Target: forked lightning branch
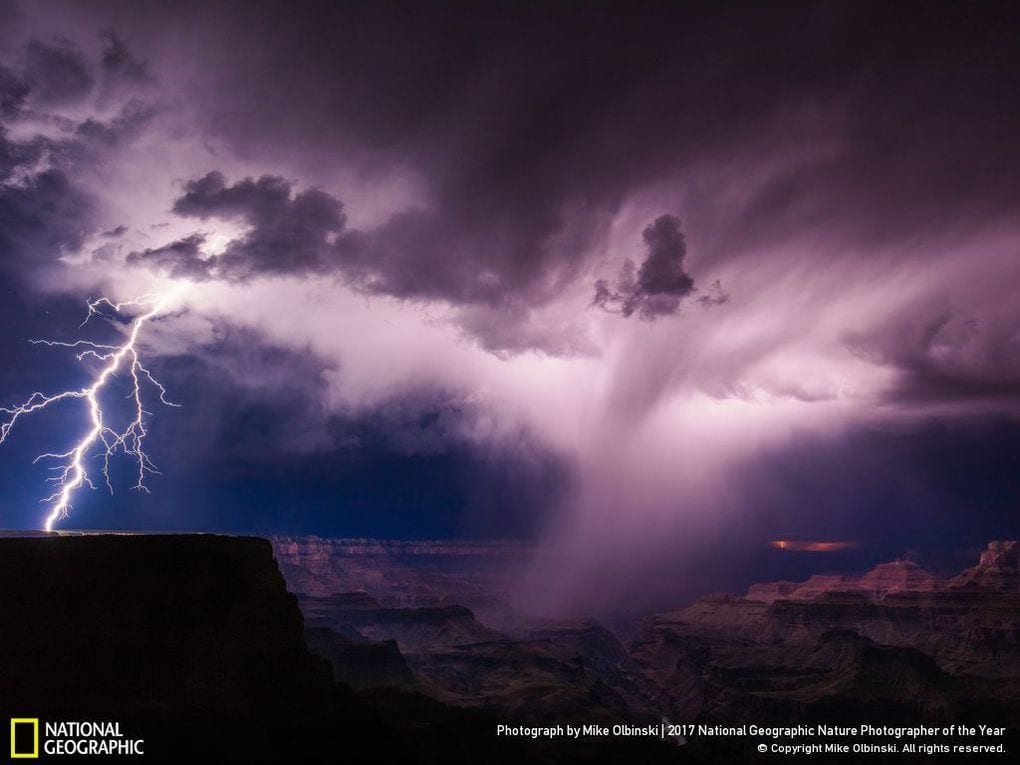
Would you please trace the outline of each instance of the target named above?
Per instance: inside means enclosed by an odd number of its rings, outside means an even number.
[[[108,344],[83,339],[74,341],[32,340],[34,344],[73,350],[79,362],[94,368],[90,384],[83,388],[66,390],[52,394],[34,392],[22,403],[9,408],[0,406],[4,418],[0,425],[0,444],[4,443],[19,420],[61,402],[80,401],[86,410],[89,424],[86,432],[65,451],[42,453],[34,461],[51,461],[53,492],[43,500],[49,507],[43,526],[49,532],[58,521],[67,518],[75,492],[84,485],[96,489],[95,477],[98,473],[112,494],[113,486],[110,475],[110,460],[119,453],[133,459],[135,467],[134,489],[146,491],[146,476],[159,472],[144,450],[147,417],[152,414],[144,407],[147,394],[167,406],[179,406],[167,398],[167,391],[143,363],[139,351],[139,337],[146,324],[166,310],[171,294],[142,296],[129,301],[116,303],[106,298],[88,301],[88,313],[80,328],[86,326],[93,317],[105,316],[113,320],[128,321],[123,342]],[[113,417],[107,414],[102,399],[109,390],[111,382],[122,374],[129,380],[129,392],[126,398],[129,420],[124,427],[112,426]]]

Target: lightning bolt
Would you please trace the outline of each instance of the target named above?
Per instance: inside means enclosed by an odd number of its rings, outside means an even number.
[[[88,386],[78,390],[68,390],[49,396],[37,391],[21,404],[10,408],[0,407],[5,418],[0,423],[0,444],[4,443],[19,418],[42,410],[57,402],[73,399],[85,401],[92,426],[72,448],[65,452],[40,454],[33,462],[49,459],[58,461],[47,481],[55,484],[55,491],[41,502],[52,504],[44,523],[45,530],[50,532],[56,522],[68,516],[73,494],[83,485],[96,489],[85,463],[92,452],[101,463],[100,471],[109,490],[113,492],[109,471],[111,458],[119,451],[133,458],[137,467],[136,489],[148,492],[145,481],[147,475],[160,473],[142,448],[147,434],[144,417],[150,414],[143,406],[143,389],[148,386],[155,390],[162,404],[173,407],[180,406],[167,399],[167,390],[140,361],[137,339],[146,323],[164,311],[173,293],[162,295],[146,295],[117,304],[106,298],[88,301],[88,312],[79,329],[107,309],[119,315],[130,309],[142,309],[130,322],[124,342],[119,345],[101,344],[86,340],[67,342],[32,339],[33,344],[74,349],[78,360],[93,359],[102,365]],[[99,397],[107,385],[121,370],[125,370],[131,379],[132,420],[122,430],[109,426]]]

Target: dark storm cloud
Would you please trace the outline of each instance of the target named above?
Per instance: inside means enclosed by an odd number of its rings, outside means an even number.
[[[0,268],[17,276],[23,275],[42,262],[50,261],[66,251],[74,251],[80,247],[92,222],[95,211],[92,197],[73,181],[64,162],[64,156],[70,147],[66,144],[39,137],[22,141],[11,140],[5,126],[0,125],[0,258]],[[2,101],[9,106],[9,116],[16,116],[27,90],[17,80],[9,79],[2,94]]]
[[[347,229],[342,201],[318,188],[295,191],[290,182],[276,175],[242,179],[230,184],[224,174],[215,171],[186,183],[184,193],[174,202],[173,211],[180,216],[204,220],[217,219],[241,224],[246,233],[228,243],[224,251],[212,257],[203,251],[207,236],[198,232],[167,245],[130,254],[129,262],[152,265],[170,274],[200,280],[246,281],[259,276],[315,274],[334,274],[363,291],[403,298],[438,298],[466,304],[498,301],[505,287],[495,276],[453,290],[451,282],[461,260],[439,251],[447,241],[430,239],[428,214],[420,212],[399,213],[377,229],[366,232]]]
[[[214,454],[257,462],[269,462],[282,456],[316,452],[354,452],[365,446],[404,456],[433,455],[463,448],[472,442],[470,434],[481,412],[468,393],[411,383],[374,402],[329,407],[330,375],[337,372],[336,365],[308,350],[278,345],[256,331],[220,321],[213,327],[211,340],[188,349],[188,354],[162,357],[158,360],[159,376],[169,390],[191,390],[194,385],[202,395],[188,395],[187,411],[174,411],[175,419],[184,418],[184,428],[196,429],[192,435],[177,439],[189,449],[202,448],[204,458]],[[540,448],[523,435],[511,441],[523,450]],[[489,448],[479,444],[470,448]]]
[[[107,36],[103,70],[141,79],[148,67],[124,49],[126,39],[155,58],[149,68],[170,79],[193,60],[201,75],[182,80],[197,128],[248,158],[282,157],[303,176],[351,165],[364,175],[406,172],[425,180],[428,205],[399,215],[377,233],[368,280],[378,292],[488,306],[511,317],[521,304],[540,304],[581,273],[590,246],[631,191],[671,178],[690,178],[694,191],[682,212],[690,227],[716,227],[719,235],[698,246],[699,259],[731,257],[749,245],[825,227],[830,233],[871,242],[957,223],[962,209],[973,216],[1003,215],[1017,203],[1020,160],[1016,144],[1018,64],[1012,35],[1017,13],[1005,3],[965,11],[923,4],[809,3],[772,7],[596,2],[582,13],[570,5],[452,3],[408,8],[404,4],[303,2],[293,5],[234,3],[147,4],[142,11],[113,1],[93,8],[93,25],[122,24],[122,36]],[[750,176],[737,200],[725,185],[733,176],[702,171],[733,162]]]
[[[527,310],[526,306],[519,302],[502,306],[496,311],[485,305],[460,307],[456,320],[458,325],[466,335],[476,339],[480,346],[496,356],[506,359],[529,350],[537,350],[553,356],[564,357],[591,356],[597,354],[597,348],[581,326],[568,320],[557,324],[535,319]]]
[[[966,206],[988,215],[1005,213],[1007,200],[1016,200],[1020,157],[1012,138],[1018,117],[1015,11],[997,3],[958,12],[945,6],[815,3],[778,7],[654,4],[596,3],[582,13],[572,6],[456,3],[411,8],[385,3],[303,3],[296,8],[222,4],[202,13],[202,48],[216,51],[220,67],[210,67],[198,115],[207,128],[250,155],[286,152],[299,164],[323,163],[331,156],[372,167],[406,167],[427,176],[432,207],[393,224],[391,253],[405,268],[397,293],[493,301],[518,293],[540,301],[550,272],[569,278],[607,215],[635,188],[672,176],[709,157],[723,162],[758,152],[762,161],[801,146],[819,151],[773,168],[729,214],[728,247],[759,237],[789,235],[791,226],[835,224],[848,235],[885,238],[959,209],[961,188],[967,188]],[[717,197],[697,200],[706,216],[720,214]],[[768,162],[752,162],[751,172],[762,173]],[[416,256],[401,254],[413,241]]]
[[[47,106],[58,105],[83,99],[92,89],[95,83],[93,70],[83,53],[69,40],[56,38],[50,41],[30,40],[25,49],[25,74],[30,86],[33,100],[41,105]]]
[[[29,90],[28,85],[7,67],[0,65],[0,118],[12,117],[20,111]]]
[[[311,184],[328,181],[332,171],[353,169],[360,176],[420,178],[425,189],[419,207],[399,212],[343,254],[315,239],[301,269],[318,272],[341,260],[348,276],[366,289],[405,298],[445,300],[464,307],[486,347],[519,348],[507,326],[555,347],[527,326],[528,309],[542,306],[587,273],[589,255],[631,194],[670,181],[684,184],[682,213],[693,243],[691,273],[754,249],[809,235],[865,253],[882,245],[1005,220],[1020,201],[1020,149],[1014,137],[1020,125],[1020,64],[1014,38],[1017,10],[1003,3],[964,9],[916,3],[794,3],[781,6],[597,2],[581,11],[570,4],[462,3],[408,7],[404,4],[303,2],[293,6],[241,3],[151,5],[144,14],[120,14],[145,49],[173,51],[152,64],[170,76],[193,58],[202,75],[184,79],[197,130],[226,144],[243,159],[280,159]],[[651,316],[669,308],[669,297],[644,302]],[[250,259],[255,274],[274,260],[265,252]],[[221,263],[232,276],[246,277],[240,260]]]
[[[75,129],[75,137],[79,139],[78,146],[84,148],[111,149],[137,137],[156,113],[156,108],[139,100],[129,100],[114,117],[105,121],[93,118],[84,119]]]
[[[48,169],[33,175],[16,184],[0,183],[0,252],[4,258],[1,267],[23,274],[44,262],[53,260],[63,252],[77,250],[84,241],[87,229],[91,226],[94,218],[94,204],[89,195],[77,187],[62,170]],[[6,140],[0,135],[0,156],[7,152]],[[0,181],[6,181],[10,174],[0,175]]]
[[[122,38],[110,29],[102,34],[103,46],[101,58],[101,69],[108,83],[121,81],[137,85],[148,84],[152,79],[147,62],[137,59]]]
[[[107,120],[88,117],[76,122],[49,110],[80,102],[93,92],[95,85],[94,67],[73,41],[57,38],[48,41],[30,39],[11,63],[0,66],[0,196],[0,268],[17,279],[29,275],[63,255],[77,252],[89,236],[97,231],[100,215],[98,200],[82,182],[81,176],[101,164],[106,154],[138,135],[153,114],[152,108],[139,100],[128,101]],[[29,134],[22,126],[18,139],[12,137],[12,129],[24,118],[58,126],[55,132]]]
[[[165,475],[181,485],[181,476],[196,470],[200,477],[184,483],[197,492],[182,512],[193,515],[203,527],[213,518],[232,517],[238,496],[248,496],[252,486],[262,487],[231,521],[249,529],[252,515],[266,513],[268,529],[286,528],[288,523],[305,524],[316,533],[428,536],[520,537],[534,534],[544,513],[561,498],[572,476],[560,457],[524,432],[496,443],[479,443],[468,435],[481,413],[466,395],[425,385],[406,387],[372,404],[337,408],[325,406],[331,364],[305,350],[277,346],[256,332],[220,322],[213,330],[214,339],[179,356],[160,357],[153,365],[157,375],[182,405],[153,428],[151,450],[166,466]],[[224,505],[210,495],[208,484],[230,486]]]
[[[878,331],[866,336],[847,337],[847,345],[860,356],[897,373],[888,399],[904,404],[987,405],[1015,412],[1020,411],[1020,343],[1015,329],[1020,323],[1016,309],[1006,308],[1012,316],[996,322],[982,321],[958,310],[939,305],[914,307],[910,317],[896,317]]]
[[[648,253],[637,268],[631,260],[626,261],[615,284],[602,280],[596,281],[593,305],[628,318],[636,312],[642,318],[651,320],[663,315],[675,314],[679,309],[682,299],[695,291],[693,278],[684,271],[684,262],[686,255],[686,242],[678,220],[675,216],[665,215],[658,218],[643,230],[642,237]]]
[[[230,242],[224,251],[211,258],[201,250],[206,238],[199,233],[161,247],[130,254],[129,262],[153,265],[169,273],[201,280],[247,281],[258,276],[298,274],[337,274],[353,286],[368,292],[404,298],[441,298],[455,303],[498,302],[506,287],[495,274],[475,280],[473,275],[458,285],[456,272],[475,273],[471,258],[459,258],[444,249],[451,243],[431,231],[433,215],[420,211],[399,213],[371,232],[348,230],[341,200],[315,187],[295,192],[290,182],[280,177],[267,175],[230,182],[223,174],[215,171],[186,183],[184,194],[174,202],[173,211],[183,217],[232,221],[247,229],[242,236]],[[483,253],[489,242],[479,242],[476,252]]]
[[[444,294],[436,280],[447,280],[450,274],[437,272],[429,252],[433,245],[421,232],[421,213],[399,214],[375,231],[348,231],[341,201],[319,189],[309,189],[295,193],[289,181],[275,176],[242,179],[231,185],[223,174],[215,171],[188,182],[172,208],[177,215],[205,220],[219,219],[243,224],[247,232],[228,243],[222,254],[208,254],[206,233],[196,232],[162,246],[131,253],[127,262],[152,266],[169,275],[199,281],[218,279],[238,282],[271,275],[334,274],[361,290],[408,299],[430,294],[463,305],[458,324],[490,351],[499,355],[537,348],[556,355],[570,356],[590,352],[590,343],[573,328],[539,329],[530,324],[525,303],[498,296],[504,285],[494,278],[476,285],[470,293]],[[650,319],[677,312],[682,299],[695,291],[693,278],[685,272],[686,242],[678,218],[665,214],[647,226],[641,234],[647,253],[639,267],[627,260],[615,285],[598,280],[594,304],[608,311]],[[717,305],[729,300],[718,281],[698,300],[704,305]],[[488,310],[498,302],[499,311]]]
[[[188,421],[183,427],[195,429],[195,433],[180,440],[189,445],[201,444],[205,457],[212,454],[256,462],[270,462],[279,458],[307,453],[353,451],[367,444],[405,457],[441,453],[468,443],[471,424],[480,414],[467,395],[423,385],[410,385],[375,403],[330,407],[326,403],[330,397],[330,375],[338,370],[334,364],[306,349],[278,345],[256,331],[218,320],[212,328],[210,341],[189,347],[186,355],[162,357],[158,363],[165,370],[161,380],[171,389],[204,391],[188,403],[188,412],[174,413]]]
[[[281,178],[270,176],[244,179],[229,186],[222,173],[212,172],[188,183],[182,196],[176,200],[173,209],[178,215],[206,220],[215,218],[239,223],[248,230],[243,236],[230,242],[222,253],[210,258],[202,254],[203,235],[197,233],[163,247],[130,254],[129,262],[151,263],[176,276],[186,276],[199,280],[213,278],[242,281],[261,275],[328,273],[336,270],[353,245],[344,229],[346,220],[340,201],[320,190],[308,189],[292,195],[291,184]]]
[[[202,249],[207,237],[200,233],[195,233],[156,248],[148,248],[142,251],[130,253],[127,259],[129,263],[152,263],[166,273],[175,278],[186,278],[198,281],[208,279],[210,274],[210,264],[203,254]]]
[[[187,404],[169,425],[178,431],[174,442],[185,445],[185,450],[201,459],[211,459],[268,462],[281,456],[307,453],[335,448],[337,444],[329,423],[332,415],[325,406],[326,383],[322,375],[329,367],[323,360],[306,351],[276,346],[255,331],[220,322],[214,326],[210,341],[189,347],[187,355],[165,357],[158,362],[162,381],[170,391],[187,391]]]

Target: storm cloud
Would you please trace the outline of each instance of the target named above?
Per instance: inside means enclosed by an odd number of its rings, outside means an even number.
[[[25,63],[24,70],[33,102],[42,105],[62,104],[82,99],[90,93],[95,84],[93,70],[83,54],[71,41],[56,37],[52,41],[30,40],[25,49]]]
[[[0,266],[9,276],[19,280],[31,277],[65,257],[79,254],[102,222],[102,204],[94,186],[103,166],[115,152],[135,138],[154,114],[154,107],[141,98],[134,88],[122,102],[112,104],[101,113],[92,107],[99,96],[97,86],[97,66],[73,40],[58,36],[44,39],[30,37],[9,61],[0,62]],[[124,43],[108,35],[107,44],[119,46],[114,58],[131,57]],[[128,64],[117,64],[114,69],[123,69]]]
[[[629,562],[648,551],[677,561],[736,530],[764,537],[786,523],[845,533],[860,516],[883,520],[906,537],[928,503],[951,537],[975,513],[1008,535],[1003,508],[1016,506],[1015,482],[998,454],[1017,445],[1020,227],[1020,54],[1016,5],[812,2],[759,5],[594,2],[588,4],[323,2],[273,3],[24,2],[0,31],[6,47],[0,66],[0,246],[4,279],[49,306],[101,293],[120,298],[175,288],[179,300],[147,350],[167,362],[177,387],[218,404],[203,419],[228,423],[222,433],[178,414],[200,441],[232,446],[224,465],[254,481],[245,461],[286,464],[269,493],[286,504],[288,474],[318,477],[361,464],[385,490],[388,522],[399,529],[400,502],[439,519],[445,501],[442,476],[487,475],[476,490],[509,516],[526,511],[493,499],[520,469],[529,489],[515,497],[542,510],[556,583],[594,591],[583,572],[626,580]],[[296,506],[277,527],[343,530],[345,500],[327,480],[306,515]],[[990,469],[967,507],[937,497],[928,465],[966,485],[983,444]],[[934,458],[926,445],[935,431],[947,445],[958,431],[978,456]],[[470,510],[480,529],[502,527],[477,502]],[[838,465],[859,465],[861,491],[849,487]],[[229,342],[210,342],[207,327],[234,327]],[[9,372],[13,389],[36,389],[40,381]],[[352,479],[365,502],[380,496]],[[404,467],[415,489],[399,492]],[[867,455],[881,441],[881,466]]]
[[[181,121],[255,170],[242,174],[220,167],[228,178],[262,177],[261,164],[287,168],[274,176],[344,201],[349,230],[373,232],[367,243],[350,236],[340,249],[313,237],[307,255],[277,255],[314,274],[342,261],[348,279],[377,294],[468,306],[462,327],[487,347],[515,352],[524,345],[506,331],[515,325],[536,349],[569,348],[559,318],[542,333],[540,312],[598,272],[615,272],[635,251],[605,252],[607,235],[629,205],[650,197],[631,236],[666,209],[684,218],[692,253],[686,272],[707,286],[726,262],[790,240],[826,239],[819,258],[836,258],[841,251],[883,250],[906,240],[1003,222],[1019,196],[1020,160],[1012,134],[1018,119],[1009,10],[996,4],[964,18],[909,3],[893,12],[878,4],[805,3],[784,9],[696,7],[651,2],[634,9],[603,2],[584,15],[564,8],[521,8],[518,3],[448,4],[442,9],[395,9],[387,4],[303,2],[300,13],[229,1],[209,7],[185,3],[172,14],[156,3],[139,14],[119,14],[116,2],[95,13],[92,23],[119,27],[117,40],[136,40],[166,90],[183,92]],[[218,265],[228,278],[251,278],[274,259],[255,253],[243,266],[241,246]],[[398,203],[363,202],[365,184],[400,190]],[[371,205],[371,223],[362,221],[364,204]],[[790,34],[791,17],[802,33]]]
[[[247,229],[244,235],[229,242],[221,253],[209,255],[202,252],[205,236],[196,233],[162,247],[133,253],[127,258],[130,263],[150,263],[157,267],[169,270],[172,275],[200,279],[216,278],[234,281],[244,281],[259,275],[302,274],[325,274],[337,269],[347,253],[357,247],[349,242],[344,229],[346,220],[340,201],[317,189],[308,189],[292,195],[291,185],[282,178],[270,176],[242,180],[230,186],[221,173],[212,172],[187,184],[184,194],[175,201],[173,211],[178,215],[206,220],[212,218],[239,222]]]

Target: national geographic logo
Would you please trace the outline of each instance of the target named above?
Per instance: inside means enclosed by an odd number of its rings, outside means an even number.
[[[144,739],[126,737],[119,722],[107,721],[77,721],[43,722],[40,735],[40,720],[36,718],[10,718],[10,755],[12,759],[39,759],[40,751],[46,756],[93,756],[144,755]]]
[[[39,718],[10,718],[10,755],[12,759],[37,759],[39,755]]]

